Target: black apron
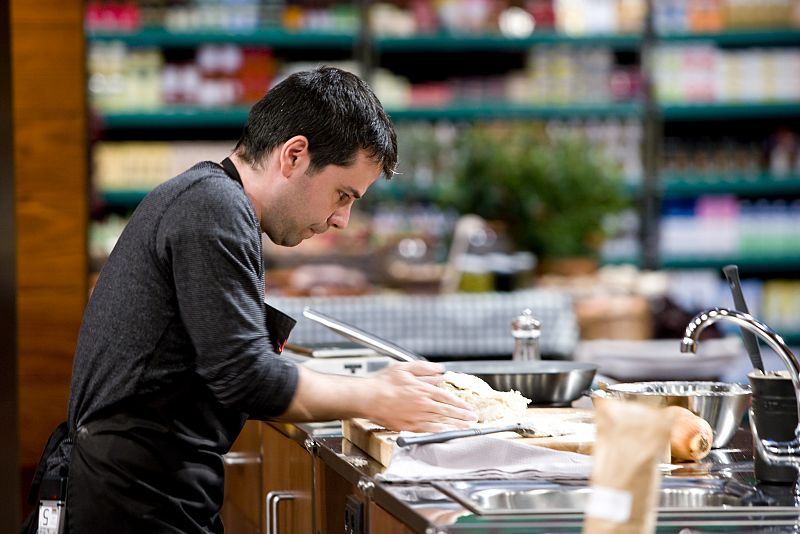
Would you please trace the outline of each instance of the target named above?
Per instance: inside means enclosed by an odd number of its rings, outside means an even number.
[[[52,487],[61,488],[60,500],[66,500],[67,520],[65,532],[72,533],[96,532],[135,533],[186,532],[223,532],[220,511],[224,488],[222,459],[220,455],[177,438],[170,420],[170,413],[192,409],[192,405],[174,406],[174,399],[186,399],[179,387],[174,395],[151,400],[142,399],[97,415],[70,434],[65,421],[51,435],[36,471],[28,499],[35,508],[41,499],[54,497]],[[296,321],[271,306],[264,304],[266,325],[272,347],[280,353]],[[225,430],[238,434],[246,418],[246,414],[233,414]],[[220,163],[230,178],[242,184],[239,174],[232,162],[227,158]],[[22,526],[22,533],[36,533],[37,508]],[[69,458],[64,457],[64,450],[69,450]]]

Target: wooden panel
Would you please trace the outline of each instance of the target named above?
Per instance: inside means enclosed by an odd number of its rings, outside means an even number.
[[[269,491],[283,491],[292,493],[294,500],[281,502],[278,507],[279,525],[278,532],[289,534],[307,534],[313,531],[312,522],[312,457],[301,445],[285,436],[268,424],[263,424],[262,428],[263,444],[263,500]]]
[[[12,5],[12,22],[15,26],[25,22],[31,22],[40,24],[49,23],[64,23],[76,28],[82,28],[83,22],[83,3],[75,0],[13,0]]]
[[[3,438],[0,442],[0,503],[0,532],[16,532],[21,521],[20,510],[20,472],[18,462],[18,411],[16,329],[16,250],[13,161],[11,86],[10,16],[8,5],[5,1],[0,7],[0,348],[0,420],[3,426]]]
[[[59,117],[68,116],[82,118],[85,114],[86,81],[84,36],[81,25],[67,24],[41,24],[25,23],[14,26],[14,41],[12,61],[15,66],[14,87],[15,85],[14,106],[17,112],[25,112],[26,119],[35,118],[47,120],[49,116]],[[77,130],[72,133],[85,143],[86,131]],[[42,148],[51,152],[59,147],[50,146]]]
[[[225,455],[225,489],[222,516],[226,531],[245,534],[254,534],[260,532],[261,526],[261,512],[263,491],[262,486],[262,457],[261,450],[262,444],[261,423],[257,421],[247,421],[241,433],[231,448],[231,452]]]
[[[231,452],[246,452],[256,454],[260,457],[262,444],[262,422],[253,420],[248,420],[245,424],[240,434],[234,443],[231,448]]]
[[[221,514],[226,531],[245,534],[255,534],[260,532],[262,483],[261,457],[250,453],[234,452],[225,456],[225,479],[224,500]]]
[[[368,531],[372,534],[415,534],[414,531],[405,526],[401,521],[378,505],[370,501],[369,516],[369,527]]]
[[[79,325],[87,297],[87,240],[88,196],[85,55],[83,31],[84,2],[80,0],[11,0],[12,85],[17,233],[17,267],[18,363],[20,414],[20,462],[23,467],[36,463],[52,428],[66,416],[69,380]]]
[[[319,493],[321,497],[317,510],[319,527],[317,531],[323,534],[339,534],[344,531],[346,502],[349,495],[355,495],[363,502],[363,497],[359,491],[326,464],[320,460],[317,465],[319,474]]]
[[[593,410],[574,408],[529,408],[526,417],[533,421],[539,421],[543,428],[547,427],[549,420],[555,429],[566,423],[570,423],[567,434],[557,436],[524,438],[513,432],[509,432],[494,434],[495,437],[503,437],[527,444],[565,451],[591,454],[594,441],[594,433]],[[343,436],[384,466],[389,466],[396,444],[397,432],[388,431],[364,419],[344,420],[342,426]]]

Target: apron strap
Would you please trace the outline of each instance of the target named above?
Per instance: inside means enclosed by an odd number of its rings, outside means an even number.
[[[273,307],[265,303],[266,317],[266,324],[273,350],[278,353],[282,352],[292,329],[296,325],[296,320]]]
[[[296,320],[273,307],[265,303],[266,319],[266,325],[272,347],[275,352],[280,353],[282,352],[291,331],[296,324]],[[238,171],[230,158],[226,157],[220,164],[230,178],[242,185],[242,181]]]
[[[241,177],[233,162],[227,157],[220,163],[223,168],[229,177],[243,186],[243,181],[242,183]]]
[[[63,441],[69,438],[68,425],[67,421],[62,421],[51,434],[49,438],[33,476],[32,483],[28,497],[28,503],[32,505],[38,505],[39,495],[39,491],[42,480],[47,471],[48,460],[59,447]]]

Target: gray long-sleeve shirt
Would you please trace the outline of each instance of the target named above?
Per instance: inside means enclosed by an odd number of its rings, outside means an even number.
[[[98,278],[83,319],[74,363],[68,419],[70,431],[104,413],[137,412],[148,405],[147,413],[170,427],[182,442],[219,454],[227,451],[247,418],[264,419],[285,412],[297,385],[297,369],[273,352],[265,322],[264,285],[260,227],[248,198],[239,183],[227,176],[219,164],[203,162],[156,188],[138,206]]]

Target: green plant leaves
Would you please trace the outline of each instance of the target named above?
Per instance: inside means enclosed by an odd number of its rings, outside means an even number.
[[[622,186],[621,174],[615,166],[584,140],[573,138],[547,139],[541,129],[525,124],[479,125],[464,131],[458,145],[458,163],[452,182],[443,188],[438,201],[463,213],[474,213],[487,219],[505,222],[518,248],[533,251],[544,257],[563,257],[595,254],[603,238],[602,221],[606,215],[617,213],[629,206],[629,200]]]

